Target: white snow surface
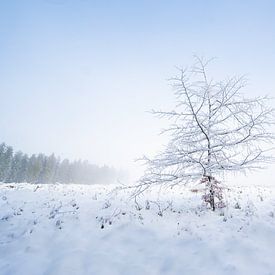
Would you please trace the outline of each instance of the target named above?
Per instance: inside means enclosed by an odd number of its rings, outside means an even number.
[[[24,183],[20,184],[0,184],[0,275],[48,275],[117,274],[121,275],[142,274],[249,274],[275,274],[275,187],[258,186],[235,187],[226,192],[227,208],[213,212],[202,205],[200,192],[191,192],[187,187],[152,189],[138,198],[137,203],[131,197],[133,189],[118,190],[115,185],[35,185]]]

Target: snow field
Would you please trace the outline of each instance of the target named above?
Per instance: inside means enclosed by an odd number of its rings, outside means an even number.
[[[214,274],[275,274],[275,187],[254,186],[239,188],[235,187],[225,193],[229,206],[213,213],[202,205],[200,192],[192,192],[187,188],[154,188],[141,196],[136,201],[131,199],[132,189],[121,190],[114,185],[36,185],[21,183],[23,184],[0,184],[0,275],[11,275],[102,274]]]

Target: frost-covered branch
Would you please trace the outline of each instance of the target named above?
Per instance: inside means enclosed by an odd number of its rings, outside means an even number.
[[[142,186],[149,186],[153,184],[184,184],[191,181],[196,181],[206,177],[210,178],[228,172],[245,171],[249,169],[256,169],[264,167],[268,163],[274,161],[270,150],[275,137],[270,127],[275,124],[274,109],[268,106],[269,97],[260,97],[249,99],[245,98],[241,92],[246,84],[246,79],[242,77],[234,77],[224,81],[214,82],[207,74],[208,61],[196,57],[196,64],[188,69],[179,69],[179,75],[171,79],[177,101],[175,108],[170,111],[152,111],[153,114],[160,118],[165,118],[171,121],[171,126],[161,132],[170,134],[170,141],[165,150],[153,158],[144,158],[147,169],[140,182]]]

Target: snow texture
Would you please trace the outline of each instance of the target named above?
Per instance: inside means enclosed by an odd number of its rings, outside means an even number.
[[[227,208],[213,212],[201,205],[201,193],[191,189],[177,187],[173,189],[153,189],[148,191],[135,201],[130,199],[132,189],[118,190],[114,186],[60,185],[2,184],[0,190],[0,275],[46,275],[117,274],[121,275],[140,274],[250,274],[275,274],[275,188],[253,186],[239,188],[235,187],[225,193],[229,204]]]

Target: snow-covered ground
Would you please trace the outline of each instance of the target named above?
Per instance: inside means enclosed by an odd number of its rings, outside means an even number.
[[[147,192],[135,202],[130,197],[132,190],[113,190],[114,186],[54,185],[0,184],[0,275],[53,275],[62,274],[66,275],[113,274],[125,275],[138,274],[255,274],[275,274],[275,187],[252,187],[234,188],[227,192],[226,196],[230,206],[222,211],[212,212],[201,206],[200,193],[192,192],[188,188],[156,189]]]

